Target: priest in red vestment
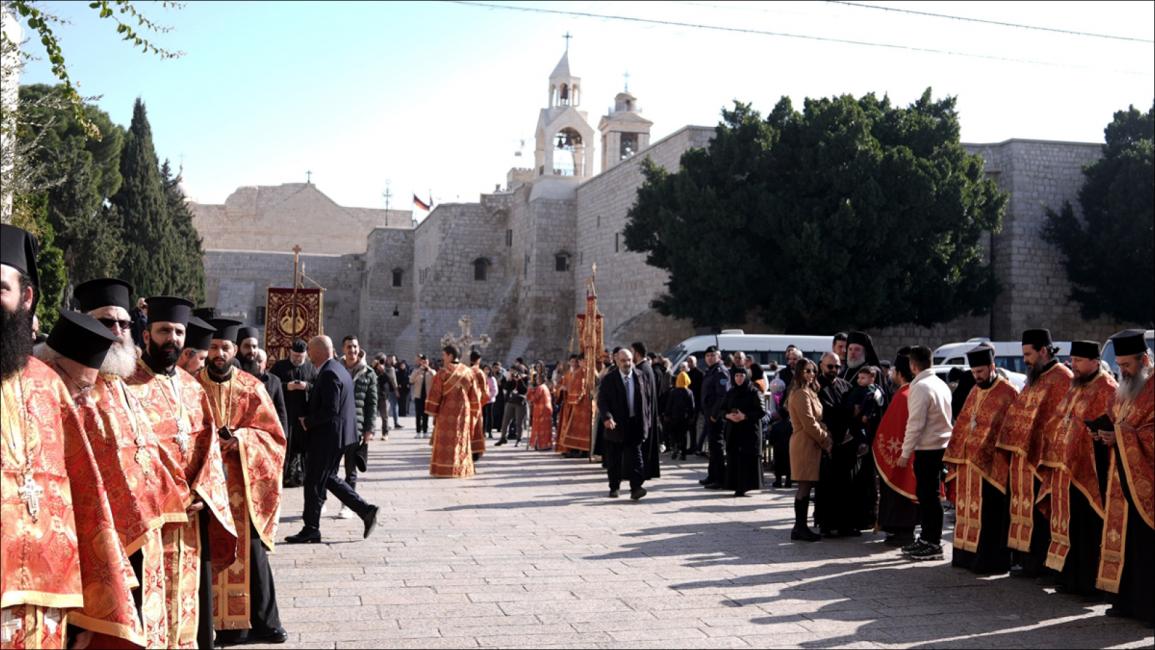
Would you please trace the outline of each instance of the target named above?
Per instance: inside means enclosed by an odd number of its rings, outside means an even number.
[[[128,558],[119,540],[95,460],[76,413],[73,398],[89,392],[112,339],[96,322],[77,316],[97,340],[83,364],[73,364],[71,389],[44,363],[30,356],[32,345],[32,319],[39,291],[35,239],[27,232],[6,224],[0,225],[0,636],[4,648],[64,648],[67,642],[69,624],[83,629],[80,642],[87,643],[96,632],[133,644],[144,645],[144,633],[130,590],[137,586]]]
[[[1009,514],[1007,494],[1010,460],[1010,453],[997,447],[1000,434],[1011,406],[1019,397],[1017,389],[995,368],[993,347],[984,343],[968,352],[967,357],[975,382],[954,425],[950,442],[944,460],[948,467],[947,481],[955,485],[956,521],[953,542],[952,564],[980,574],[996,574],[1005,572],[1010,566],[1010,552],[1007,545]]]
[[[208,341],[189,340],[188,335],[192,330],[191,302],[179,297],[149,297],[149,321],[143,334],[144,350],[128,383],[130,389],[139,399],[161,446],[175,462],[191,493],[186,523],[167,523],[162,532],[165,555],[165,574],[168,602],[169,644],[175,648],[208,647],[214,639],[212,588],[212,578],[233,563],[237,552],[237,538],[216,430],[207,396],[196,379],[176,366],[182,348],[208,349]],[[211,337],[212,328],[205,324]]]
[[[1071,348],[1071,364],[1074,374],[1070,389],[1059,405],[1059,433],[1043,451],[1044,494],[1049,496],[1051,540],[1045,566],[1060,573],[1059,590],[1086,596],[1095,595],[1103,514],[1103,493],[1111,450],[1087,424],[1098,420],[1105,428],[1118,385],[1113,376],[1102,368],[1099,343],[1095,341],[1074,341]]]
[[[1022,346],[1028,377],[1027,385],[1012,404],[999,433],[998,447],[1010,453],[1009,481],[1010,519],[1008,546],[1016,552],[1016,566],[1011,568],[1012,576],[1037,577],[1048,571],[1045,566],[1046,555],[1050,544],[1049,503],[1038,499],[1042,488],[1042,475],[1039,470],[1043,451],[1058,434],[1060,417],[1058,407],[1071,385],[1072,371],[1056,359],[1057,349],[1053,344],[1050,332],[1045,329],[1030,329],[1023,333]]]
[[[1113,428],[1099,431],[1101,441],[1114,448],[1108,473],[1098,586],[1111,594],[1112,607],[1107,611],[1108,615],[1136,618],[1150,626],[1155,626],[1155,563],[1151,551],[1155,546],[1155,394],[1151,351],[1147,347],[1143,330],[1125,330],[1112,337],[1121,377],[1112,409]]]
[[[483,416],[482,411],[488,399],[488,382],[484,371],[481,367],[481,354],[475,350],[470,353],[471,370],[476,392],[476,400],[471,405],[471,417],[473,421],[473,426],[471,436],[471,446],[472,460],[476,463],[484,453],[486,449]]]
[[[260,380],[236,368],[232,362],[238,350],[235,342],[241,322],[215,318],[210,324],[215,328],[206,366],[197,376],[207,396],[220,441],[233,517],[238,537],[237,561],[216,577],[214,584],[214,620],[218,644],[229,645],[248,642],[263,643],[284,643],[288,635],[281,626],[273,576],[268,563],[267,550],[273,550],[281,498],[281,477],[286,444],[286,438],[271,399]]]
[[[541,376],[534,376],[531,380],[531,386],[526,397],[532,409],[531,426],[531,433],[528,445],[532,450],[548,450],[552,443],[552,421],[553,409],[550,389]]]
[[[443,365],[433,378],[432,386],[425,401],[425,413],[435,417],[434,431],[430,441],[432,452],[430,471],[431,476],[442,478],[468,478],[474,475],[471,441],[473,428],[472,415],[473,406],[478,401],[474,376],[470,368],[460,363],[459,351],[454,345],[443,347]]]

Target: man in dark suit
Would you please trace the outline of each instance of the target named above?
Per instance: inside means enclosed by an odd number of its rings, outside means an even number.
[[[338,468],[346,449],[359,443],[352,377],[339,361],[333,358],[333,342],[326,336],[316,336],[308,344],[309,359],[319,370],[308,400],[308,415],[302,422],[307,438],[307,462],[305,484],[304,528],[297,535],[286,538],[286,543],[316,543],[322,540],[319,528],[320,513],[328,490],[364,521],[364,538],[371,534],[377,523],[378,507],[367,503],[338,475]]]
[[[648,493],[642,486],[646,478],[645,460],[643,456],[643,448],[650,435],[653,413],[652,390],[641,373],[634,367],[632,351],[623,347],[614,353],[617,371],[610,371],[603,379],[599,387],[597,404],[604,427],[605,453],[611,498],[617,498],[623,476],[628,479],[631,490],[631,499],[638,500]]]

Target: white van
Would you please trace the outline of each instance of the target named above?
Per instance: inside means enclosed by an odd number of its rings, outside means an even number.
[[[976,337],[963,342],[948,343],[940,346],[933,352],[932,361],[934,366],[961,366],[969,369],[965,354],[981,343],[989,343],[995,350],[995,366],[1017,373],[1026,373],[1021,341],[1001,341],[993,342],[984,337]],[[1058,347],[1058,358],[1062,361],[1069,359],[1071,345],[1069,341],[1058,341],[1053,344]]]
[[[1118,376],[1119,370],[1112,342],[1109,338],[1103,345],[1101,355],[1101,360],[1107,363],[1113,372]],[[1155,348],[1155,330],[1145,330],[1145,343],[1149,351]]]
[[[699,367],[704,367],[703,357],[706,349],[711,346],[716,346],[721,352],[731,352],[742,351],[764,367],[773,362],[784,364],[786,347],[791,344],[799,348],[806,357],[819,361],[824,353],[831,351],[834,336],[817,336],[778,334],[773,335],[747,334],[742,330],[724,330],[718,334],[694,336],[683,341],[666,352],[664,356],[670,360],[674,369],[691,354],[698,359]]]

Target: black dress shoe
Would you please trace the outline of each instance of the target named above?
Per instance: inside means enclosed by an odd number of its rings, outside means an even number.
[[[288,638],[287,632],[282,628],[279,627],[269,632],[257,635],[249,634],[248,643],[257,644],[282,644],[287,642]]]
[[[724,489],[724,485],[720,483],[707,483],[703,485],[706,489],[713,490],[717,490]]]
[[[367,539],[372,533],[377,525],[378,507],[374,505],[375,506],[370,506],[370,508],[363,520],[365,525],[363,538]]]
[[[637,489],[632,489],[630,494],[630,498],[635,501],[639,500],[649,492],[644,488],[639,488]]]
[[[322,539],[321,533],[318,530],[305,527],[298,534],[286,537],[285,542],[289,544],[320,543]]]
[[[699,484],[704,486],[708,483],[707,479],[699,479]]]
[[[615,489],[609,491],[609,498],[619,498],[619,490]]]

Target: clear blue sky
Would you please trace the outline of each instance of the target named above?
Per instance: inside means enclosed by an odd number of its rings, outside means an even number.
[[[320,189],[342,205],[383,208],[386,179],[391,181],[394,208],[411,208],[411,194],[432,191],[437,201],[471,201],[504,180],[522,138],[531,164],[537,111],[547,102],[547,78],[564,49],[563,32],[572,32],[571,71],[583,79],[583,107],[594,127],[622,86],[625,72],[657,139],[687,124],[715,125],[721,107],[738,98],[765,112],[784,94],[800,108],[803,97],[874,91],[905,105],[931,85],[936,95],[958,95],[964,142],[990,142],[1015,137],[1099,142],[1113,112],[1133,103],[1146,111],[1155,94],[1155,3],[917,2],[875,4],[1009,22],[1136,37],[1148,42],[1131,42],[1043,32],[826,3],[628,2],[516,3],[522,7],[556,9],[734,27],[945,50],[1008,59],[998,60],[773,36],[438,3],[192,2],[177,12],[140,2],[147,16],[174,29],[153,39],[160,45],[187,53],[180,59],[163,61],[118,41],[110,21],[97,19],[85,2],[43,4],[73,23],[57,28],[73,78],[116,121],[127,126],[135,96],[145,99],[159,156],[184,163],[186,192],[196,201],[219,204],[238,186],[303,181],[307,169]],[[24,72],[23,83],[51,81],[46,64],[37,60]]]

